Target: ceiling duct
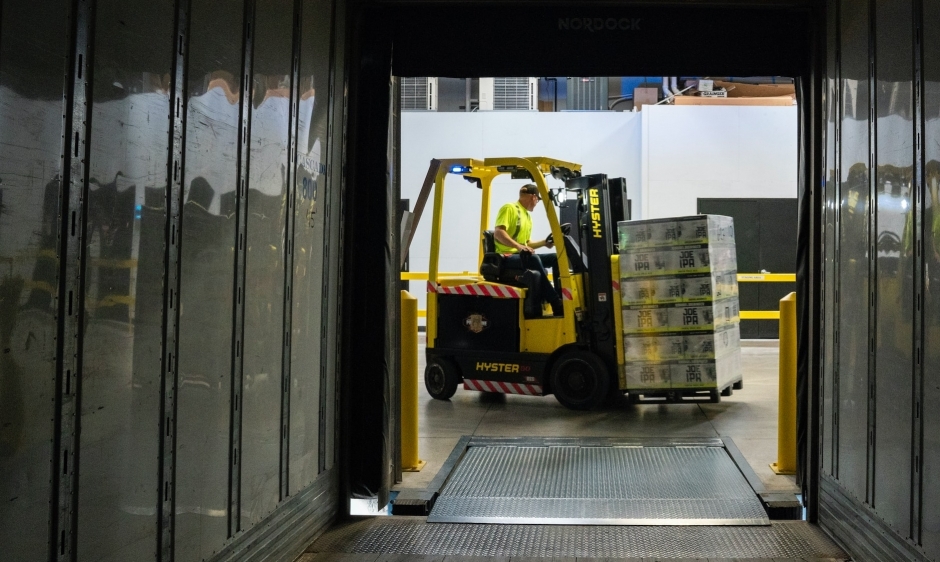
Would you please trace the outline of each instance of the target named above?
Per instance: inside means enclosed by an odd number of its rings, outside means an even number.
[[[532,111],[537,110],[538,81],[536,77],[497,77],[493,78],[480,78],[480,110],[503,110]]]
[[[584,110],[595,111],[608,109],[608,77],[567,77],[567,110]]]
[[[401,109],[409,111],[437,111],[437,98],[438,90],[437,85],[438,79],[435,77],[405,77],[400,79],[401,83]]]

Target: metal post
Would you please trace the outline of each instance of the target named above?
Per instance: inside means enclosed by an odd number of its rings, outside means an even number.
[[[244,5],[242,67],[239,104],[240,126],[238,133],[238,182],[236,186],[235,229],[236,235],[233,241],[234,257],[234,292],[232,296],[232,336],[231,353],[230,428],[228,517],[230,539],[241,531],[242,467],[240,456],[242,445],[242,426],[244,378],[245,310],[246,265],[248,254],[247,236],[249,173],[251,146],[251,128],[253,81],[254,44],[256,0],[246,0]]]
[[[488,176],[481,179],[482,199],[481,212],[480,237],[478,251],[478,259],[477,268],[478,272],[482,264],[485,252],[483,247],[482,232],[489,228],[491,195],[491,188],[493,176]]]
[[[796,474],[796,424],[797,404],[796,389],[797,367],[796,293],[792,292],[780,300],[779,346],[779,394],[778,417],[778,447],[777,462],[769,465],[776,474]]]
[[[282,303],[282,345],[280,403],[279,482],[279,500],[284,501],[291,495],[290,462],[291,378],[293,312],[294,248],[297,210],[298,156],[299,103],[300,99],[300,61],[302,49],[302,0],[293,0],[292,27],[291,64],[288,124],[288,139],[285,228],[283,234],[283,269],[284,273]],[[321,438],[318,441],[318,460],[322,459],[319,445],[323,445],[325,440]],[[326,394],[322,390],[326,387],[321,382],[321,395]]]
[[[418,472],[425,466],[426,462],[419,459],[418,452],[418,346],[417,299],[406,291],[401,291],[401,462],[402,472]]]
[[[162,354],[160,436],[159,449],[159,516],[157,530],[157,560],[164,562],[173,562],[175,546],[177,417],[179,384],[179,356],[181,265],[184,161],[187,107],[186,102],[191,1],[177,0],[175,7],[175,44],[170,100],[169,130],[167,176],[170,180],[166,192],[166,217],[164,237],[163,308],[162,326],[163,330]]]

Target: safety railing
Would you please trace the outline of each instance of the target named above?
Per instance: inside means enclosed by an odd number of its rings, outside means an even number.
[[[796,282],[795,274],[749,273],[738,273],[738,283],[767,282]],[[771,311],[740,311],[740,320],[780,320],[779,310]],[[401,272],[401,281],[428,281],[428,272]],[[477,272],[464,271],[462,272],[444,272],[438,273],[439,278],[458,277],[477,276]],[[418,316],[422,318],[426,317],[426,310],[418,309]]]
[[[740,273],[737,275],[739,283],[752,282],[796,282],[796,274],[783,274],[759,273],[755,274],[747,273]],[[780,320],[780,310],[766,311],[742,311],[740,313],[740,320]]]

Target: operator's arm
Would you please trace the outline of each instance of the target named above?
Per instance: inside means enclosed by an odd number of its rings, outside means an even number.
[[[532,252],[534,248],[530,246],[521,244],[515,241],[509,234],[505,226],[501,225],[496,225],[494,232],[494,238],[502,244],[515,249],[521,252]]]
[[[535,241],[536,242],[529,241],[528,246],[534,249],[542,248],[543,247],[550,248],[554,248],[554,243],[547,240]]]

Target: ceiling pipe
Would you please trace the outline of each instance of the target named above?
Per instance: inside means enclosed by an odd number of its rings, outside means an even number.
[[[675,77],[670,77],[670,88],[674,96],[682,95],[682,91],[678,88],[677,79],[679,78]]]

